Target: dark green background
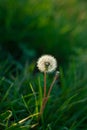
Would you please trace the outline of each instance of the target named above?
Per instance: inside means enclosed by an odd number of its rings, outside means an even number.
[[[86,6],[87,8],[87,2],[84,0],[85,1],[79,0],[81,1],[75,0],[67,0],[63,1],[57,0],[43,0],[45,1],[37,0],[39,1],[33,0],[0,0],[0,49],[1,47],[3,53],[9,53],[14,56],[19,58],[23,55],[28,58],[30,57],[32,59],[43,54],[51,54],[58,58],[59,63],[64,63],[66,64],[68,59],[69,59],[72,54],[76,54],[78,50],[78,48],[86,49],[87,45],[86,43],[87,41],[87,11]]]

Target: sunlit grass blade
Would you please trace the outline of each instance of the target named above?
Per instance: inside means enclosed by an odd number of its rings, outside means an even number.
[[[38,101],[36,96],[36,92],[35,92],[31,83],[30,82],[30,87],[33,93],[35,100],[35,113],[38,113],[39,112],[38,107]]]
[[[39,113],[34,113],[36,114],[33,114],[19,121],[18,124],[24,123],[25,121],[31,118],[39,115]]]

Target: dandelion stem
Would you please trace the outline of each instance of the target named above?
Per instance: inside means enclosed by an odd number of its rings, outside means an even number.
[[[45,97],[43,99],[41,108],[40,113],[41,115],[43,112],[45,107],[49,97],[54,84],[57,79],[59,75],[59,72],[57,72],[53,80],[53,81],[50,86],[47,96],[45,94]]]
[[[47,99],[48,98],[44,97],[42,103],[41,109],[40,110],[40,114],[42,114],[44,110],[45,106],[45,103]]]
[[[40,114],[42,114],[45,106],[46,94],[46,71],[44,71],[44,96],[42,101],[42,105],[40,110]]]
[[[53,80],[53,81],[50,86],[48,93],[46,97],[44,97],[42,104],[41,110],[40,113],[42,114],[46,105],[47,102],[49,97],[54,84],[58,77],[58,73],[57,72]]]
[[[49,97],[54,84],[58,77],[58,73],[56,73],[52,83],[51,84],[47,95],[47,99],[46,101],[47,103],[47,101]],[[46,103],[45,103],[45,104],[46,104]]]
[[[44,99],[46,96],[46,70],[44,73]]]

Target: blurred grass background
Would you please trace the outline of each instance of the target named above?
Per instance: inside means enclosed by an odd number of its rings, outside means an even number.
[[[65,1],[57,0],[43,0],[45,1],[37,0],[0,0],[0,62],[0,101],[1,99],[0,108],[0,130],[6,129],[7,130],[13,129],[24,130],[31,129],[31,127],[34,127],[33,129],[42,130],[87,130],[87,76],[87,14],[87,0],[63,0]],[[37,121],[33,114],[38,113],[39,111],[38,107],[40,107],[41,97],[41,93],[43,93],[43,75],[37,73],[36,64],[37,58],[43,54],[49,54],[53,55],[57,58],[59,66],[60,74],[60,78],[58,82],[55,86],[52,92],[52,95],[45,111],[43,120],[41,124],[39,124],[38,128],[33,126]],[[30,115],[32,115],[27,122],[27,119],[24,122],[17,124],[20,120],[24,119]],[[52,77],[48,75],[48,85],[50,84]],[[34,90],[33,92],[30,86],[30,82]],[[51,114],[54,112],[56,114]]]

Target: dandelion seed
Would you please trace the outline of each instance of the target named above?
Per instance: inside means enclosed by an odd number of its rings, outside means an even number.
[[[57,62],[55,58],[53,56],[49,55],[44,55],[42,56],[38,59],[37,64],[38,69],[42,72],[52,72],[56,70],[57,66]]]
[[[58,71],[56,71],[56,75],[59,75],[61,73]]]

